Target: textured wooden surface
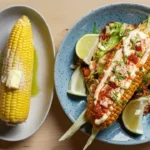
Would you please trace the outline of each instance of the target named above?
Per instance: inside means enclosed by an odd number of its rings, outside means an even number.
[[[31,6],[38,10],[46,19],[51,29],[54,39],[56,50],[57,51],[62,40],[66,34],[68,29],[82,16],[94,9],[101,6],[113,3],[122,2],[121,0],[0,0],[0,10],[11,5],[22,4]],[[6,149],[9,150],[81,150],[86,142],[88,138],[86,135],[79,131],[74,135],[71,139],[64,142],[57,142],[60,137],[72,124],[63,111],[55,94],[52,106],[48,116],[45,122],[39,130],[30,138],[20,142],[10,142],[0,141],[0,150]],[[94,141],[92,145],[89,148],[89,150],[121,150],[150,150],[150,143],[134,146],[119,146],[106,144],[98,141]],[[134,2],[143,4],[150,5],[150,0],[125,0],[125,2]]]

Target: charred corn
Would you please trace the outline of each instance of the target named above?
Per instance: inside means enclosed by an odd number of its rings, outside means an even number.
[[[121,46],[119,50],[117,50],[111,64],[108,69],[104,71],[104,76],[103,78],[97,87],[95,91],[95,93],[93,97],[91,95],[88,99],[88,101],[86,117],[91,121],[95,128],[102,130],[110,125],[117,120],[124,107],[125,107],[128,101],[130,100],[134,93],[141,83],[145,75],[150,69],[150,45],[149,40],[146,34],[142,32],[138,28],[130,32],[129,36],[123,38],[122,47]],[[136,37],[139,42],[132,43],[132,42]],[[126,61],[122,58],[126,57]],[[139,53],[139,49],[140,51],[140,56]]]

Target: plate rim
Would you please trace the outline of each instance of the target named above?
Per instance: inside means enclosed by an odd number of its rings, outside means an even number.
[[[99,11],[101,9],[109,8],[115,6],[119,7],[117,6],[121,5],[128,6],[141,7],[147,9],[149,9],[150,11],[150,6],[142,4],[129,2],[120,2],[111,4],[107,5],[104,5],[95,9],[93,9],[84,15],[80,17],[81,18],[76,20],[78,21],[75,21],[71,27],[68,32],[64,37],[58,49],[57,54],[55,59],[54,74],[54,80],[55,90],[60,104],[62,108],[66,115],[73,124],[74,122],[73,118],[70,117],[64,107],[62,103],[61,96],[60,97],[59,93],[57,89],[59,88],[55,85],[57,85],[56,73],[58,61],[59,54],[62,50],[63,45],[66,40],[68,36],[76,26],[79,23],[94,12]],[[97,140],[101,142],[102,142],[115,145],[138,145],[150,142],[150,138],[147,139],[147,140],[129,143],[125,143],[125,141],[122,142],[122,141],[117,142],[113,141],[103,140],[96,138],[95,139]],[[81,131],[88,136],[89,136],[89,134],[85,132],[81,127],[80,130]]]
[[[50,40],[52,44],[52,48],[51,50],[53,54],[53,66],[55,63],[56,52],[55,45],[53,37],[51,30],[51,29],[48,23],[41,13],[36,9],[32,7],[27,5],[23,5],[19,4],[20,5],[11,5],[0,10],[0,14],[1,13],[9,9],[14,8],[23,8],[34,11],[35,13],[41,17],[45,24],[48,30],[48,33],[50,37],[49,40]],[[36,133],[41,127],[45,121],[50,111],[51,106],[53,101],[54,95],[54,83],[53,81],[52,90],[52,91],[49,102],[48,110],[43,118],[41,122],[37,127],[37,128],[34,129],[32,133],[24,138],[16,139],[15,140],[11,139],[4,138],[0,137],[0,140],[14,142],[21,141],[26,139],[30,137]],[[53,67],[53,72],[52,72],[54,75],[54,69]]]

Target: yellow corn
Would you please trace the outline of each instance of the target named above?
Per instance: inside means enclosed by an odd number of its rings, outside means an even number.
[[[16,23],[13,28],[4,51],[3,50],[4,56],[2,66],[1,76],[0,83],[0,118],[4,121],[8,123],[13,125],[24,122],[27,119],[30,105],[31,87],[33,70],[34,50],[32,32],[31,24],[27,16],[22,16]],[[9,87],[6,83],[10,73],[10,72],[14,71],[18,71],[22,73],[20,84],[18,89],[16,89]]]

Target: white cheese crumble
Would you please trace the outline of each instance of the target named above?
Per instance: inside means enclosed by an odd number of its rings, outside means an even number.
[[[135,30],[134,30],[130,32],[128,37],[124,37],[123,39],[124,53],[126,56],[129,56],[135,52],[136,51],[132,49],[131,39],[135,38],[136,36],[140,39],[138,40],[145,39],[147,38],[146,34],[145,34],[138,29],[137,29]]]
[[[96,69],[94,67],[95,61],[90,61],[90,63],[89,67],[90,71],[94,71]]]

